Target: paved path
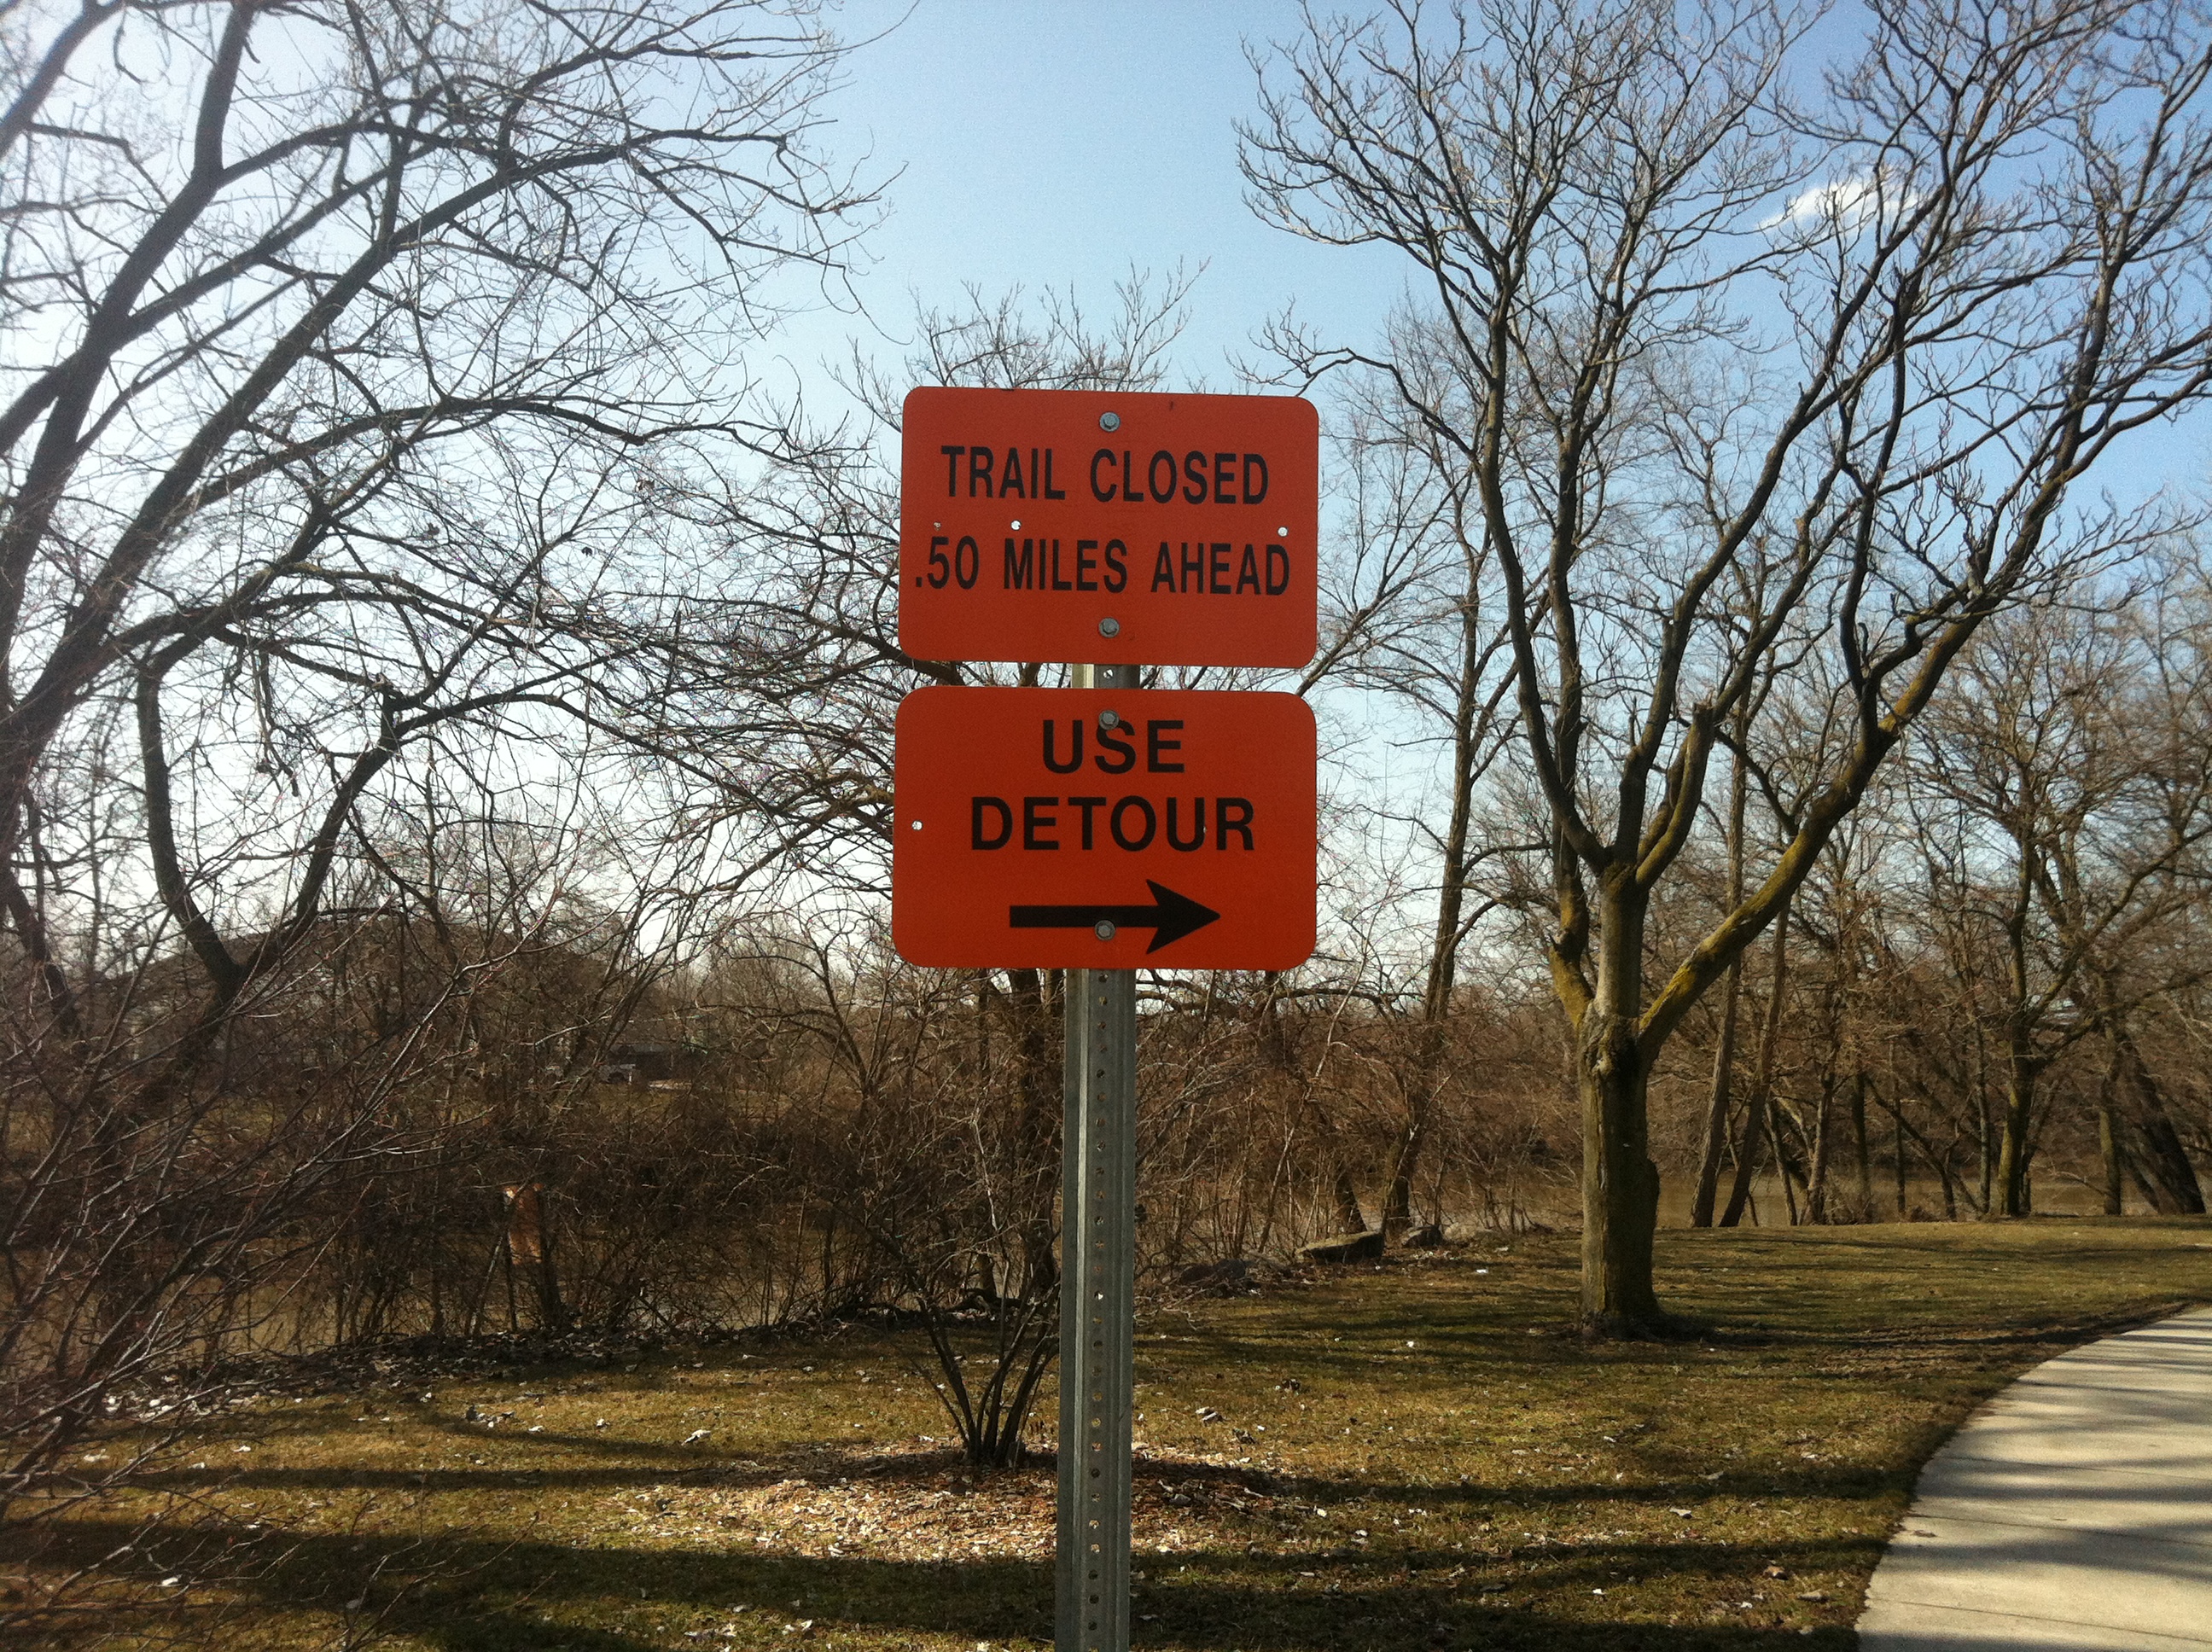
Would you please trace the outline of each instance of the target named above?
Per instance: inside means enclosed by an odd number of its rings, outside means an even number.
[[[1872,1578],[1859,1627],[1861,1652],[1999,1652],[2000,1649],[2072,1649],[2082,1652],[2212,1652],[2212,1309],[2201,1309],[2069,1351],[2032,1370],[1973,1417],[1925,1466],[1909,1514]]]

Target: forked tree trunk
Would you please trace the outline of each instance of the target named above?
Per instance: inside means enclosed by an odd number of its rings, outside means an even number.
[[[1717,1041],[1710,1085],[1703,1145],[1690,1219],[1693,1227],[1708,1228],[1713,1225],[1720,1169],[1726,1149],[1741,992],[1741,966],[1740,958],[1729,967],[1724,983]]]
[[[1990,1215],[2000,1218],[2020,1218],[2030,1214],[2029,1162],[2032,1152],[2030,1133],[2042,1063],[2026,1049],[2023,1037],[2015,1036],[2008,1053],[2005,1104],[2000,1135]]]
[[[1786,906],[1776,920],[1768,999],[1761,1026],[1754,1089],[1747,1106],[1744,1133],[1730,1196],[1720,1225],[1731,1228],[1739,1224],[1749,1201],[1771,1102],[1773,1072],[1781,1014],[1787,987],[1787,930],[1789,913]]]
[[[1729,1200],[1717,1222],[1723,1229],[1739,1226],[1752,1199],[1752,1186],[1759,1157],[1765,1149],[1765,1102],[1763,1095],[1754,1092],[1747,1100]]]

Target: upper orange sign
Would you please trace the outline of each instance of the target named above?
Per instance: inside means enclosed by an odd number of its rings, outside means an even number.
[[[943,967],[1289,969],[1306,960],[1316,942],[1316,786],[1315,718],[1303,699],[1284,693],[933,686],[907,695],[896,726],[893,938],[908,962]]]
[[[1301,667],[1317,647],[1318,416],[1300,398],[921,387],[904,400],[901,504],[899,639],[915,658]]]

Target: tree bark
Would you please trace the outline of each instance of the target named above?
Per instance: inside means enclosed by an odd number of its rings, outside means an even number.
[[[1663,1330],[1670,1323],[1657,1303],[1651,1275],[1660,1176],[1648,1151],[1648,1058],[1637,1036],[1643,993],[1644,924],[1648,897],[1624,872],[1605,890],[1595,994],[1579,1018],[1576,1050],[1583,1135],[1582,1315],[1585,1331],[1600,1335],[1639,1335]]]
[[[1710,1228],[1713,1223],[1721,1163],[1725,1151],[1741,993],[1742,967],[1741,956],[1731,962],[1724,981],[1717,1041],[1709,1092],[1703,1145],[1690,1221],[1694,1228]],[[1729,888],[1728,901],[1730,910],[1742,904],[1745,880],[1743,835],[1748,790],[1746,768],[1740,757],[1733,761],[1728,833]]]
[[[1729,1199],[1719,1225],[1731,1228],[1739,1224],[1749,1200],[1765,1126],[1765,1114],[1771,1102],[1773,1069],[1781,1012],[1787,986],[1787,936],[1788,910],[1786,907],[1775,922],[1769,993],[1757,1054],[1755,1086],[1747,1105],[1744,1133]]]
[[[2141,1149],[2135,1156],[2160,1196],[2158,1209],[2173,1213],[2204,1214],[2206,1206],[2201,1183],[2162,1096],[2162,1092],[2130,1033],[2124,1025],[2115,1027],[2112,1036]]]

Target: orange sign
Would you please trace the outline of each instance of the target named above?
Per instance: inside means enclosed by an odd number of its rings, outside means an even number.
[[[899,628],[901,647],[917,659],[1303,666],[1317,646],[1318,417],[1311,403],[1289,397],[921,387],[905,398],[902,434]]]
[[[896,720],[893,923],[896,950],[911,963],[942,967],[1287,969],[1306,960],[1316,941],[1316,733],[1311,710],[1296,695],[1169,690],[927,687],[903,700]]]

